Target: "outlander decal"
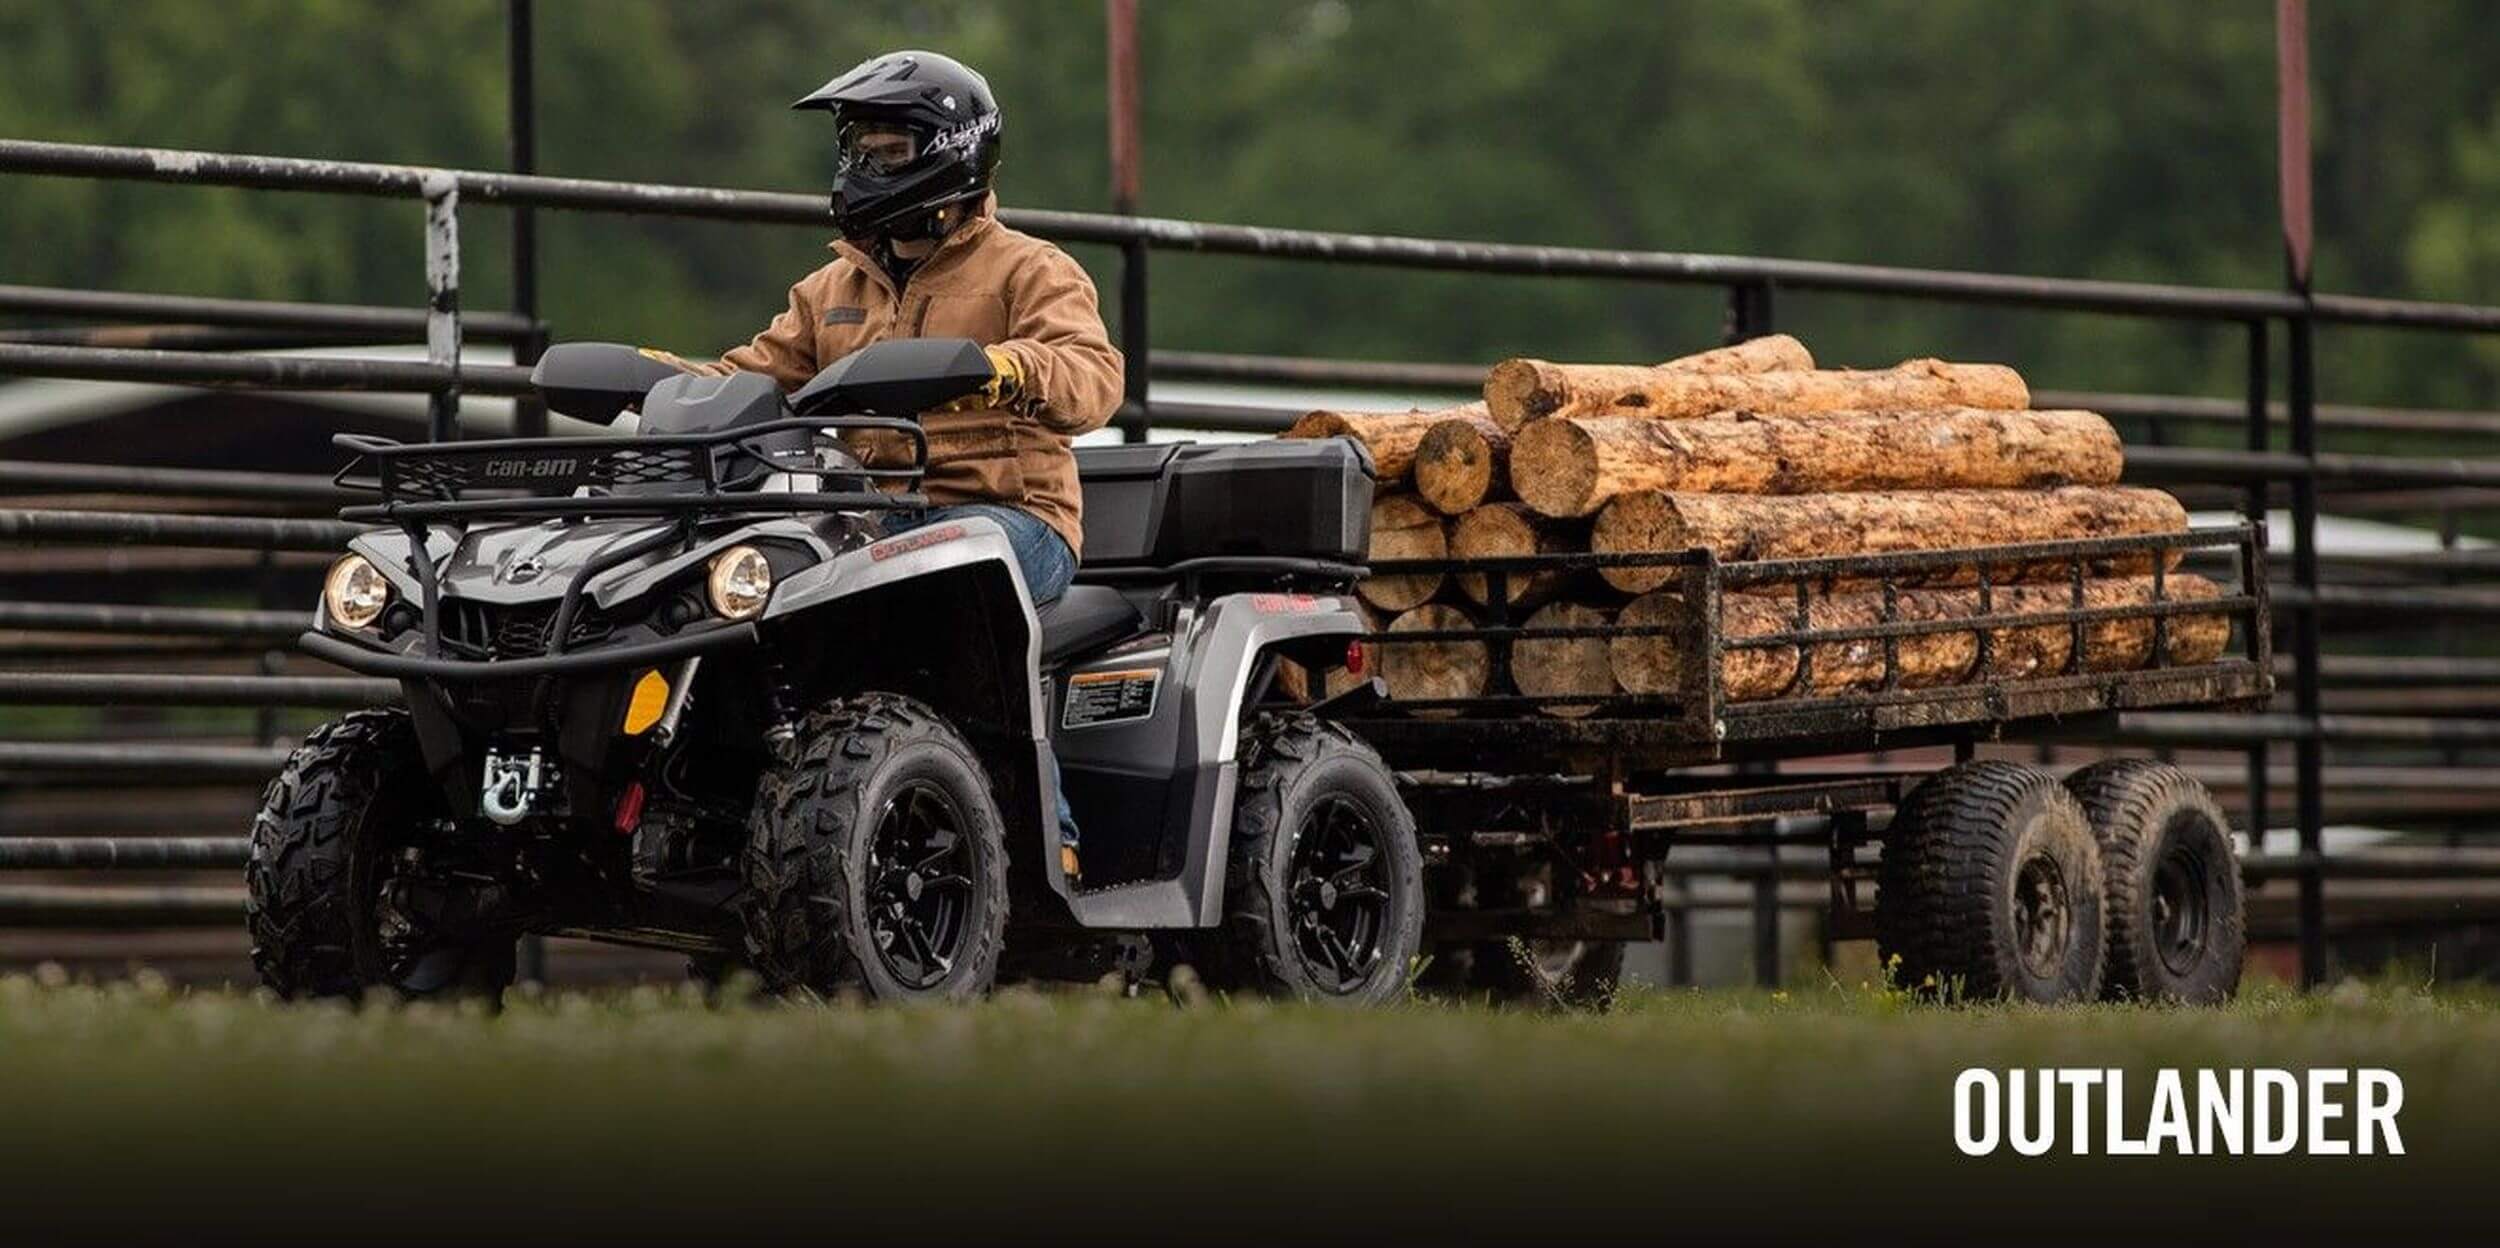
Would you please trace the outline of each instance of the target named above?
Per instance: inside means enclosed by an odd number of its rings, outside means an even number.
[[[950,524],[911,532],[878,543],[868,548],[872,562],[879,562],[963,537],[966,531],[962,526]]]

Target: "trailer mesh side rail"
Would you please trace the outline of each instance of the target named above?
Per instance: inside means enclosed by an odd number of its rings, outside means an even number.
[[[1999,738],[2023,726],[2154,707],[2233,706],[2262,701],[2272,690],[2262,525],[2244,523],[2174,533],[1870,555],[1723,563],[1706,550],[1651,554],[1555,554],[1504,558],[1382,561],[1374,574],[1461,574],[1486,577],[1484,623],[1470,627],[1369,633],[1365,642],[1378,647],[1481,643],[1490,657],[1489,691],[1509,688],[1509,649],[1519,641],[1668,637],[1683,658],[1674,695],[1536,695],[1496,692],[1470,698],[1387,699],[1341,717],[1403,765],[1427,765],[1494,749],[1562,760],[1604,754],[1610,769],[1803,755],[1955,739]],[[1512,620],[1504,582],[1543,573],[1635,566],[1663,568],[1687,609],[1670,624],[1527,627]],[[1974,633],[1973,680],[1950,684],[1905,684],[1899,651],[1903,638]],[[2011,675],[1994,672],[1996,640],[2007,630],[2067,629],[2064,666],[2058,670]],[[1818,648],[1880,642],[1882,673],[1874,688],[1825,693],[1814,686]],[[1786,686],[1767,698],[1732,698],[1724,672],[1731,655],[1768,649],[1795,656]],[[1970,569],[1974,611],[1941,618],[1903,618],[1900,596],[1961,567]],[[2138,622],[2150,630],[2147,659],[2141,667],[2099,671],[2087,660],[2090,629]],[[2150,592],[2142,602],[2087,606],[2092,566],[2131,556],[2147,563]],[[1840,581],[1880,596],[1882,608],[1874,623],[1817,627],[1809,612],[1819,588]],[[1775,632],[1735,637],[1722,627],[1722,602],[1730,593],[1763,596],[1787,605],[1787,626]],[[2174,619],[2225,616],[2234,635],[2221,655],[2196,663],[2176,661]],[[2176,562],[2198,553],[2226,555],[2235,570],[2220,596],[2184,598],[2173,592]],[[2069,605],[2053,610],[2007,609],[1996,596],[2011,584],[2066,586]]]

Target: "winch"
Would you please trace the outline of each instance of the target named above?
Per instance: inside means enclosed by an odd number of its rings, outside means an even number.
[[[498,826],[513,826],[540,809],[542,794],[554,781],[554,769],[546,764],[539,749],[534,747],[523,754],[507,754],[498,749],[489,749],[484,758],[479,802],[481,813]]]

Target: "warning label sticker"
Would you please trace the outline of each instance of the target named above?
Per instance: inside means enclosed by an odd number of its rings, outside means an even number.
[[[1152,716],[1162,676],[1160,668],[1084,672],[1070,676],[1062,718],[1063,729],[1074,729],[1144,719]]]

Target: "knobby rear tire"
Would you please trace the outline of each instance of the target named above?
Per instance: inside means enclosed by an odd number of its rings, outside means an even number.
[[[1276,996],[1349,1005],[1375,1005],[1403,996],[1421,940],[1424,903],[1420,854],[1413,819],[1398,794],[1393,775],[1374,749],[1343,727],[1307,714],[1263,714],[1245,731],[1240,757],[1240,782],[1231,835],[1218,975],[1229,986]],[[1377,861],[1351,853],[1319,864],[1298,849],[1328,850],[1322,836],[1368,841]],[[1340,907],[1376,903],[1375,918],[1350,922]],[[1335,934],[1339,925],[1351,928],[1363,948],[1332,964],[1349,942]],[[1332,879],[1347,881],[1335,894],[1308,885]]]

